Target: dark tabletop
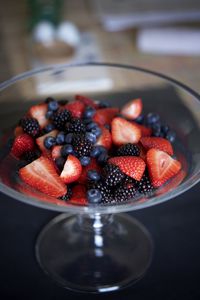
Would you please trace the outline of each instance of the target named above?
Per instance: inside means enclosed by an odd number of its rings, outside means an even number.
[[[150,268],[143,279],[133,286],[122,291],[110,294],[98,295],[87,295],[87,299],[132,299],[136,300],[141,299],[153,299],[200,299],[200,291],[199,287],[200,279],[200,198],[199,194],[200,188],[200,183],[189,191],[176,198],[159,205],[153,207],[130,213],[144,224],[148,229],[152,235],[155,246],[155,250],[153,260]],[[0,204],[0,235],[1,239],[0,248],[0,299],[24,299],[33,300],[48,299],[82,299],[85,295],[72,292],[58,286],[50,278],[45,275],[36,262],[34,251],[34,247],[37,235],[45,224],[54,217],[57,213],[25,204],[1,195]]]

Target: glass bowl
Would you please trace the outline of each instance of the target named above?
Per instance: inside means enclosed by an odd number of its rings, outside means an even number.
[[[137,221],[122,213],[138,209],[142,209],[172,199],[190,188],[200,180],[200,145],[199,141],[200,125],[200,96],[194,91],[183,84],[164,75],[137,67],[116,64],[102,63],[85,63],[69,65],[56,65],[24,73],[4,82],[0,86],[1,95],[0,110],[1,149],[0,156],[0,175],[1,179],[0,186],[1,192],[17,200],[46,209],[58,211],[63,213],[49,223],[41,232],[36,243],[36,257],[44,271],[60,284],[69,289],[87,292],[106,292],[120,289],[135,282],[144,275],[151,261],[153,248],[152,240],[147,230]],[[137,199],[115,204],[87,205],[77,205],[63,202],[36,192],[32,193],[20,192],[13,187],[10,179],[13,175],[14,165],[12,161],[5,159],[8,149],[5,145],[6,138],[12,134],[10,130],[31,105],[50,96],[55,98],[72,100],[75,94],[83,94],[97,100],[105,100],[114,106],[121,106],[128,101],[134,98],[142,98],[144,105],[144,112],[155,112],[160,114],[162,120],[177,132],[177,140],[174,146],[176,155],[182,163],[182,171],[170,182],[156,191],[151,197],[141,197]]]

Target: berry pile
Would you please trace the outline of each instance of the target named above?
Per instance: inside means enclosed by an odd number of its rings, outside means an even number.
[[[11,150],[11,155],[23,162],[18,170],[20,179],[36,190],[65,202],[82,205],[95,204],[119,203],[124,201],[138,199],[138,196],[148,197],[153,195],[154,191],[165,183],[179,172],[181,168],[181,164],[178,160],[173,158],[174,152],[172,144],[176,138],[175,132],[166,125],[162,124],[158,114],[150,113],[145,116],[142,113],[143,104],[141,99],[133,99],[121,108],[111,107],[106,102],[96,102],[82,95],[76,95],[74,101],[58,101],[49,97],[43,103],[32,106],[26,114],[19,122],[14,131],[15,136]]]

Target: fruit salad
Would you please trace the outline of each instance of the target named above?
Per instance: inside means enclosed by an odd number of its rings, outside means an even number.
[[[54,198],[59,202],[83,205],[120,203],[154,195],[155,191],[167,183],[182,170],[181,162],[175,156],[173,144],[176,139],[176,134],[167,124],[163,124],[158,114],[150,112],[144,116],[143,111],[143,103],[141,99],[133,99],[129,101],[121,108],[110,106],[107,102],[96,101],[81,95],[75,95],[74,101],[59,101],[50,97],[42,103],[33,105],[19,121],[14,130],[14,136],[9,155],[19,162],[17,173],[19,187],[24,186],[23,191],[33,190]]]

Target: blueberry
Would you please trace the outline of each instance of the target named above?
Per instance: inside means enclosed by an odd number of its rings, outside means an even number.
[[[86,127],[86,129],[90,131],[92,129],[97,127],[98,126],[97,123],[94,122],[90,122]]]
[[[103,164],[107,162],[108,158],[108,156],[107,152],[105,152],[101,153],[98,157],[97,160],[99,164]]]
[[[166,139],[170,141],[172,144],[174,142],[176,138],[176,134],[173,130],[169,130],[166,135]]]
[[[143,114],[139,115],[136,119],[133,120],[139,124],[144,124],[144,122],[145,118]]]
[[[105,148],[102,146],[95,146],[91,152],[90,155],[91,157],[96,158],[101,154],[107,152],[106,148]]]
[[[64,159],[66,158],[60,157],[55,160],[56,165],[61,172],[63,168],[66,160]]]
[[[110,107],[110,104],[108,102],[104,101],[100,101],[98,104],[98,107],[101,108],[106,108]]]
[[[51,110],[47,111],[46,116],[47,119],[52,119],[53,117],[53,113],[54,115],[53,111],[49,111]]]
[[[51,100],[48,104],[48,110],[51,111],[57,111],[59,107],[59,105],[57,101],[55,100]]]
[[[88,202],[93,204],[97,204],[101,202],[102,196],[99,190],[97,189],[91,189],[87,191],[87,196]]]
[[[46,137],[44,141],[44,146],[47,148],[45,149],[50,149],[56,144],[56,140],[55,137],[49,136],[47,137]]]
[[[83,116],[83,118],[92,118],[94,115],[96,111],[93,107],[88,106],[85,110]]]
[[[68,133],[65,137],[65,141],[68,145],[69,144],[72,142],[73,134],[74,133]]]
[[[61,150],[61,154],[63,157],[67,157],[68,154],[72,154],[73,153],[73,149],[72,145],[68,144],[66,145],[64,145]]]
[[[55,128],[54,124],[49,123],[51,124],[46,125],[44,129],[45,132],[48,133],[55,129]]]
[[[97,138],[102,134],[102,130],[97,126],[91,129],[91,133],[93,133]]]
[[[161,131],[165,134],[167,134],[167,133],[170,129],[168,125],[162,125],[161,127]]]
[[[61,133],[60,131],[56,137],[56,142],[59,146],[60,145],[64,144],[65,140],[65,136],[64,132],[61,131]]]
[[[89,180],[97,181],[101,180],[99,179],[101,178],[99,173],[95,170],[89,170],[87,174]]]
[[[152,125],[152,130],[153,136],[158,137],[161,135],[161,125],[158,123],[156,123]]]
[[[90,164],[91,158],[87,156],[82,156],[84,157],[80,157],[79,159],[81,163],[82,166],[86,166]]]
[[[150,125],[151,125],[158,122],[160,120],[160,116],[158,114],[154,113],[148,113],[147,116],[147,124]]]
[[[94,144],[95,143],[97,139],[96,135],[90,132],[86,132],[86,135],[85,136],[87,140]]]

